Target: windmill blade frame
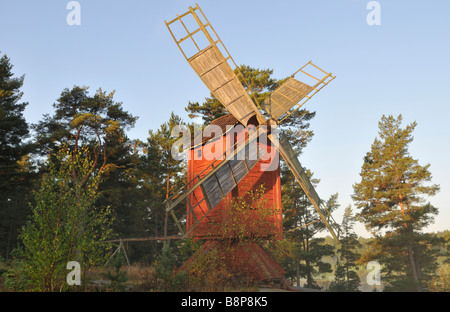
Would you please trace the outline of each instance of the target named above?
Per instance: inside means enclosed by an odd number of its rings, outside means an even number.
[[[309,61],[293,74],[270,94],[260,105],[262,109],[280,124],[294,112],[299,109],[317,93],[324,87],[337,77],[321,68],[310,61]],[[301,81],[302,80],[307,81],[307,79],[312,81],[311,85]],[[296,78],[300,73],[305,79]],[[313,72],[314,69],[317,73]]]
[[[291,145],[285,137],[278,138],[274,139],[274,135],[270,135],[270,139],[277,148],[281,156],[285,161],[290,170],[317,212],[320,218],[335,240],[338,245],[339,243],[339,231],[337,235],[330,223],[336,224],[336,223],[326,208],[306,174],[304,169],[300,163]]]
[[[188,11],[165,23],[177,45],[185,58],[200,78],[210,91],[231,114],[245,126],[247,126],[249,119],[256,115],[259,123],[262,124],[266,122],[266,119],[252,99],[248,91],[250,89],[244,77],[223,43],[197,3],[194,8],[190,7]],[[172,28],[176,22],[180,23],[187,34],[178,40]],[[192,16],[199,27],[194,30],[190,31],[182,19],[191,16]],[[181,45],[190,38],[195,47],[188,55],[188,50]],[[196,11],[201,13],[200,17]],[[207,31],[209,27],[211,31]],[[196,37],[200,36],[196,41]]]

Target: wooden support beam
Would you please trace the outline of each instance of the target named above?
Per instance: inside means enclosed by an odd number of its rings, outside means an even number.
[[[104,241],[104,243],[133,242],[155,241],[162,240],[160,241],[168,240],[172,240],[183,239],[184,237],[185,236],[181,236],[177,235],[178,236],[155,236],[151,237],[133,238],[127,238],[119,239]]]

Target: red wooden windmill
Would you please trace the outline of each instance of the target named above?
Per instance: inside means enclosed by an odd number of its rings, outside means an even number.
[[[195,261],[198,256],[218,247],[225,240],[233,239],[237,233],[218,231],[214,226],[227,216],[227,210],[233,200],[242,198],[262,187],[264,191],[261,199],[265,206],[273,210],[263,223],[265,227],[257,229],[251,227],[251,220],[259,217],[257,203],[250,203],[250,208],[254,210],[243,222],[247,237],[257,234],[260,238],[274,237],[280,239],[282,235],[281,195],[279,161],[278,154],[282,157],[318,213],[321,219],[337,242],[339,241],[330,222],[331,217],[310,182],[289,143],[285,138],[278,138],[276,127],[287,117],[304,104],[335,77],[309,62],[298,70],[274,91],[261,103],[253,101],[243,76],[210,23],[198,5],[165,24],[187,61],[211,92],[230,113],[213,121],[210,126],[215,126],[217,130],[214,137],[201,137],[189,151],[188,170],[188,183],[166,202],[166,211],[171,212],[182,235],[207,241],[204,246],[190,261]],[[258,279],[270,279],[282,277],[283,270],[260,245],[253,241],[245,249],[239,248],[235,249],[233,258],[241,260],[239,265],[252,266],[254,277]],[[180,218],[175,215],[174,208],[186,200],[186,214]],[[204,157],[214,149],[214,154],[224,157]],[[306,83],[297,79],[301,75],[307,80],[313,83]],[[217,149],[224,152],[217,154]]]

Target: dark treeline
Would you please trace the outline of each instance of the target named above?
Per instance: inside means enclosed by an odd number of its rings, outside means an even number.
[[[114,93],[100,89],[95,91],[83,86],[73,86],[56,95],[53,111],[46,114],[35,124],[28,124],[23,114],[28,104],[21,100],[24,76],[16,76],[8,56],[0,54],[0,257],[9,269],[2,269],[16,280],[15,289],[25,289],[59,291],[68,289],[61,280],[68,272],[61,265],[74,257],[86,267],[104,265],[116,247],[100,243],[107,240],[171,235],[178,232],[162,204],[186,178],[186,163],[170,156],[175,139],[171,134],[172,128],[183,123],[193,128],[193,123],[182,119],[173,113],[156,129],[150,129],[146,141],[128,137],[127,133],[139,118],[124,109],[124,105],[114,99]],[[381,263],[384,290],[401,291],[449,291],[448,232],[433,234],[422,232],[438,214],[438,210],[423,199],[438,192],[439,186],[430,184],[429,165],[422,166],[408,154],[408,144],[412,142],[413,123],[402,128],[402,117],[382,116],[379,135],[362,162],[361,179],[354,187],[355,208],[348,206],[341,224],[341,246],[337,249],[333,242],[316,236],[325,230],[314,209],[286,166],[281,163],[284,238],[270,249],[286,271],[286,277],[296,285],[325,289],[318,282],[320,276],[332,276],[327,289],[333,291],[358,291],[363,281],[357,272],[371,260]],[[156,264],[157,272],[167,272],[159,268],[166,262],[175,267],[197,247],[191,242],[178,243],[178,248],[163,247],[163,241],[126,243],[127,256],[132,263]],[[316,114],[302,108],[290,116],[280,129],[290,140],[298,156],[314,136],[309,124]],[[251,68],[243,65],[241,69],[255,98],[261,100],[283,82],[272,77],[272,70]],[[202,103],[188,103],[186,109],[190,118],[201,117],[205,126],[214,119],[228,113],[212,95]],[[370,240],[362,240],[352,230],[356,221],[362,222],[374,235]],[[338,194],[331,194],[325,203],[331,214],[340,207]],[[306,171],[315,186],[320,182],[310,170]],[[17,286],[22,278],[30,281]]]

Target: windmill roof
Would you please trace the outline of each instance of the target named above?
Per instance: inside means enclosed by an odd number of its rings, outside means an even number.
[[[234,126],[241,123],[231,114],[227,114],[217,118],[210,123],[210,125],[216,125],[220,127],[224,135],[226,134],[227,130],[231,130],[226,126]],[[201,144],[202,145],[203,145],[215,137],[215,133],[210,136],[203,136],[203,133],[195,137],[193,141],[191,143],[191,148],[195,148],[196,146],[195,142],[197,142],[197,138],[201,136],[202,137]]]

